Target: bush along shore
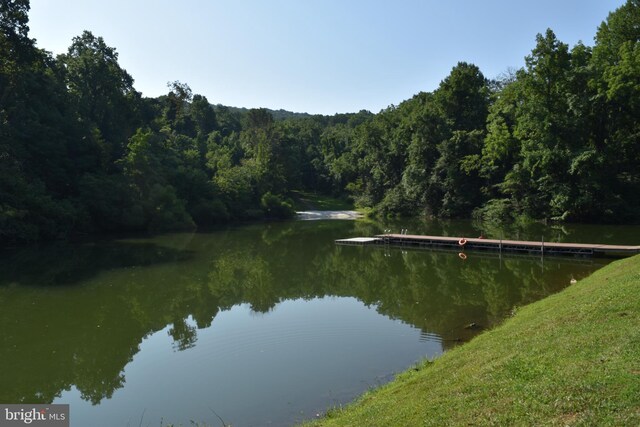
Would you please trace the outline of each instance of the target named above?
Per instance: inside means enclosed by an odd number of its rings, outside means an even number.
[[[612,263],[561,292],[522,308],[501,325],[480,335],[468,343],[449,351],[435,361],[425,361],[401,374],[393,382],[365,394],[350,406],[329,409],[324,417],[309,425],[320,426],[529,425],[578,425],[621,426],[640,425],[640,255]]]

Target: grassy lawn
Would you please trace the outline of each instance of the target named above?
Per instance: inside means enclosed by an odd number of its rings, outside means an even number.
[[[333,198],[333,197],[325,195],[301,191],[292,191],[291,196],[295,204],[295,209],[299,211],[308,210],[353,210],[354,208],[353,203],[345,200]]]
[[[470,342],[448,352],[433,362],[426,362],[400,375],[393,382],[366,394],[349,407],[330,409],[325,417],[311,424],[317,426],[391,426],[564,425],[640,426],[640,256],[614,262],[558,294],[519,309],[515,315],[500,326],[477,337]]]

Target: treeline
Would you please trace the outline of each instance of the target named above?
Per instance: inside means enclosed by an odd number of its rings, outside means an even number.
[[[525,67],[495,80],[488,80],[475,65],[459,62],[437,88],[373,115],[367,111],[329,116],[314,116],[213,106],[205,96],[194,94],[185,83],[171,82],[167,96],[144,98],[134,89],[132,77],[120,67],[116,50],[88,31],[73,39],[67,53],[53,57],[28,37],[29,0],[12,0],[0,2],[0,242],[61,238],[74,233],[185,229],[239,219],[292,216],[291,190],[299,189],[347,197],[384,215],[420,215],[512,219],[519,216],[570,221],[637,221],[640,216],[640,1],[629,0],[598,27],[594,48],[579,44],[571,48],[557,39],[551,30],[537,37],[535,48],[525,60]]]

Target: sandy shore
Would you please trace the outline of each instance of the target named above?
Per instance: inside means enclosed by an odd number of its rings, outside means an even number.
[[[358,219],[365,217],[361,213],[351,210],[336,210],[332,211],[314,210],[308,211],[297,211],[297,218],[301,220],[318,220],[329,219],[352,220]]]

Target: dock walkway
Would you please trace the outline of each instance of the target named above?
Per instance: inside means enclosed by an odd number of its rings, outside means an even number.
[[[612,245],[577,243],[559,243],[539,241],[525,241],[456,237],[399,234],[381,234],[374,237],[362,238],[341,239],[335,240],[336,244],[345,245],[383,245],[400,246],[456,248],[461,251],[468,250],[482,250],[506,252],[521,252],[554,255],[575,255],[601,257],[626,257],[640,253],[640,246]]]

